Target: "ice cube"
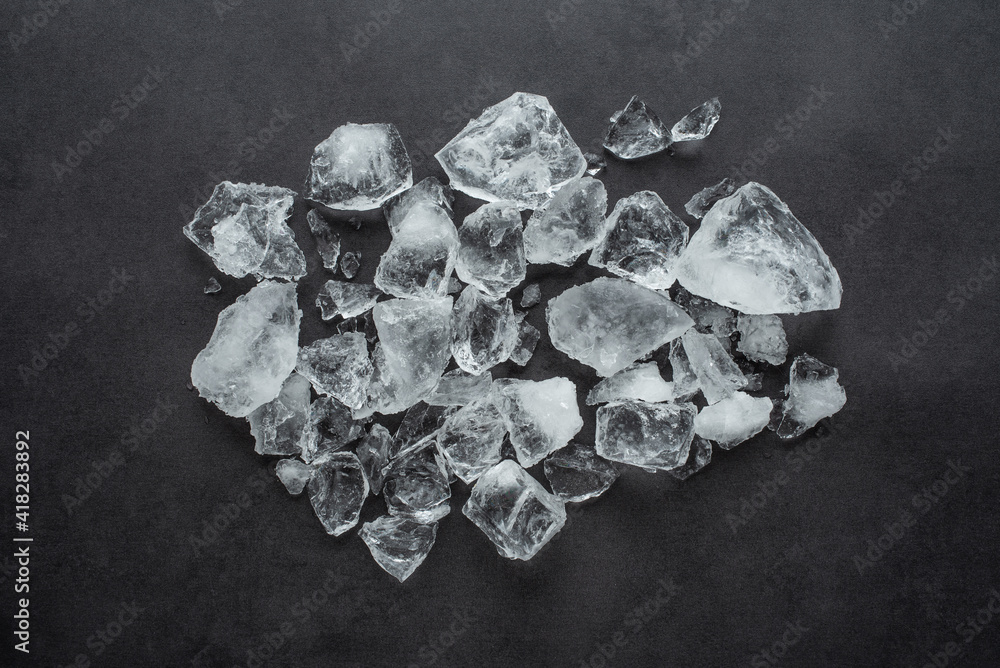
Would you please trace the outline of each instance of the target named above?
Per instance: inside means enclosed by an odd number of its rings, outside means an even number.
[[[517,329],[517,339],[514,347],[510,354],[509,359],[517,365],[522,367],[526,366],[532,357],[537,344],[541,337],[541,332],[525,320],[524,314],[515,314],[515,318],[518,322]]]
[[[398,383],[419,399],[433,391],[450,359],[452,302],[450,296],[434,300],[411,300],[397,299],[380,302],[373,308],[373,315],[388,370]]]
[[[383,206],[383,211],[391,232],[395,234],[396,230],[413,209],[424,207],[442,209],[450,218],[453,214],[452,205],[454,197],[450,186],[444,185],[435,177],[427,177],[412,187],[387,201]]]
[[[521,308],[530,308],[538,304],[541,299],[541,293],[539,285],[536,283],[531,283],[523,288],[520,304]]]
[[[467,372],[474,374],[484,373],[494,366],[508,359],[518,340],[518,324],[515,319],[511,300],[507,298],[496,300],[484,295],[475,287],[471,285],[465,288],[455,304],[451,328],[452,334],[451,351],[458,365]]]
[[[375,276],[375,285],[385,292],[394,296],[424,299],[432,299],[446,295],[449,279],[454,268],[459,244],[458,233],[447,211],[437,206],[428,208],[419,206],[411,209],[399,224],[388,249],[380,259]]]
[[[846,394],[844,389],[839,383],[839,373],[837,369],[827,365],[806,353],[795,358],[791,366],[787,400],[783,404],[782,418],[777,429],[778,436],[786,439],[798,436],[814,426],[821,420],[838,412],[846,404]]]
[[[303,440],[302,459],[308,463],[312,463],[329,453],[338,451],[364,435],[363,422],[353,419],[350,409],[333,397],[320,397],[311,404],[309,419]]]
[[[319,340],[299,350],[296,370],[302,375],[309,379],[317,393],[335,397],[352,409],[360,408],[364,404],[367,394],[367,388],[373,373],[373,366],[368,354],[367,342],[364,334],[356,332],[336,335]]]
[[[340,260],[340,267],[343,274],[348,280],[353,279],[357,274],[360,269],[361,261],[361,252],[349,252],[351,251],[344,253]]]
[[[390,515],[398,517],[405,517],[427,523],[436,521],[447,515],[450,510],[448,500],[451,495],[449,483],[444,461],[433,440],[428,440],[424,445],[393,461],[386,474],[383,490],[385,499]]]
[[[484,472],[501,460],[501,448],[506,432],[506,426],[500,413],[493,401],[487,396],[466,405],[448,418],[437,435],[437,444],[457,476],[470,485]]]
[[[662,151],[669,147],[672,141],[670,132],[654,112],[634,95],[625,107],[612,116],[611,122],[604,140],[604,147],[619,158],[626,159],[635,159]]]

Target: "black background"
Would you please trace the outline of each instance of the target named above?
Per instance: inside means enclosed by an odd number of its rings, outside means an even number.
[[[994,618],[967,644],[958,625],[988,603],[998,585],[996,280],[987,269],[960,309],[955,296],[997,252],[997,6],[988,2],[886,2],[687,2],[334,3],[325,1],[51,2],[60,9],[24,44],[0,44],[2,300],[0,356],[4,363],[2,473],[4,537],[12,531],[15,430],[31,433],[31,655],[16,655],[5,632],[2,654],[16,665],[99,666],[243,666],[281,628],[290,629],[268,666],[601,666],[600,647],[615,655],[607,665],[748,666],[792,624],[808,628],[779,662],[789,666],[923,666],[951,640],[961,647],[960,666],[996,666],[1000,660],[1000,623]],[[571,518],[553,542],[529,563],[507,562],[458,510],[469,492],[460,484],[427,562],[402,586],[380,570],[354,532],[339,539],[326,536],[305,498],[290,498],[253,450],[249,430],[186,389],[191,361],[211,336],[217,313],[253,284],[224,277],[180,230],[221,178],[301,189],[312,148],[347,121],[396,123],[415,161],[415,179],[443,173],[430,156],[483,108],[519,90],[546,95],[581,148],[594,150],[610,114],[637,93],[669,124],[712,95],[723,100],[722,120],[708,140],[631,165],[611,160],[603,178],[611,201],[652,188],[677,212],[692,194],[757,155],[751,176],[772,188],[821,241],[845,283],[841,310],[785,318],[792,355],[806,351],[839,368],[850,399],[830,430],[788,446],[769,433],[724,454],[684,485],[636,470]],[[304,344],[332,332],[312,307],[323,273],[299,202],[290,221],[312,271],[299,288]],[[595,376],[554,351],[545,336],[525,371],[497,370],[536,379],[565,374],[585,393]],[[345,248],[363,253],[361,280],[369,281],[390,236],[376,215],[358,233],[344,228]],[[860,232],[844,228],[898,178],[905,178],[905,193]],[[37,377],[17,370],[71,322],[78,332]],[[594,273],[581,266],[560,274],[532,266],[546,300]],[[208,545],[196,550],[191,540],[245,492],[248,506]],[[113,129],[69,172],[52,167],[106,118]],[[914,182],[904,170],[941,129],[955,136]],[[950,459],[970,469],[931,506],[912,500],[944,475]],[[4,629],[13,631],[12,543],[2,549]],[[123,119],[119,99],[150,74],[162,69],[162,81]],[[17,0],[0,9],[5,34],[39,11],[39,3]],[[84,304],[108,288],[114,268],[135,277],[92,317]],[[132,602],[144,610],[109,646],[94,640]],[[119,462],[80,503],[66,508],[80,481],[116,455]],[[764,485],[773,491],[744,525],[728,521]],[[251,154],[244,142],[275,120],[275,108],[289,118]],[[303,602],[328,580],[333,593],[305,619]],[[145,419],[156,430],[133,450],[122,439]],[[859,571],[858,561],[881,536],[885,553]],[[917,333],[942,308],[950,318],[928,337]],[[897,538],[883,536],[906,511],[916,520]],[[725,9],[735,18],[711,35],[705,25]],[[899,361],[903,338],[919,344],[911,360]],[[214,297],[201,293],[211,275],[225,287]],[[676,593],[657,603],[660,581],[675,584]],[[460,196],[458,221],[478,204]],[[585,439],[593,436],[593,410],[585,409]],[[366,42],[355,31],[380,18]],[[381,499],[366,506],[364,518],[379,515]],[[809,109],[813,87],[830,93]],[[780,121],[798,109],[801,127]],[[529,318],[542,327],[542,305]]]

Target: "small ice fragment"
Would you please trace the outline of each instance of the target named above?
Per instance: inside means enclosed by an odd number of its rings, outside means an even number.
[[[211,277],[206,285],[203,290],[205,294],[213,294],[217,293],[221,291],[222,287],[218,280],[214,277]]]
[[[343,274],[348,280],[353,279],[357,274],[360,269],[361,261],[361,252],[350,252],[350,251],[343,254],[340,261],[340,267]]]
[[[331,209],[359,211],[378,208],[391,197],[410,187],[413,183],[411,163],[396,127],[391,124],[357,124],[349,123],[335,129],[329,138],[317,145],[313,154],[306,183],[306,197]]]
[[[806,353],[795,358],[791,366],[787,400],[784,402],[781,421],[777,429],[778,436],[785,439],[799,436],[823,419],[836,413],[846,404],[846,394],[844,388],[838,383],[839,373],[837,369],[827,365]]]
[[[537,463],[549,454],[563,447],[579,432],[583,425],[577,402],[575,383],[563,377],[555,377],[542,381],[536,381],[507,378],[494,380],[492,391],[493,399],[502,415],[519,462],[526,468]]]
[[[390,231],[394,234],[402,222],[414,208],[423,207],[436,207],[442,209],[450,218],[453,214],[452,205],[454,197],[450,186],[444,185],[435,177],[427,177],[412,187],[387,201],[383,206],[383,212],[386,218]]]
[[[526,265],[521,216],[515,203],[507,201],[486,203],[466,218],[457,232],[460,240],[455,268],[457,275],[463,282],[476,286],[485,293],[495,298],[503,297],[508,291],[524,280],[526,272]]]
[[[670,342],[669,359],[673,375],[673,390],[677,401],[686,401],[695,395],[699,389],[698,378],[691,366],[690,361],[680,339]]]
[[[488,372],[478,375],[472,374],[462,369],[455,369],[446,373],[442,376],[434,390],[425,400],[429,405],[446,406],[464,406],[488,394],[492,383],[492,377]]]
[[[714,335],[701,333],[692,328],[682,335],[682,342],[691,367],[698,379],[699,386],[709,404],[713,404],[731,396],[735,392],[746,387],[746,379],[737,365],[729,356]]]
[[[736,330],[737,322],[736,315],[733,310],[706,299],[693,295],[681,287],[677,292],[675,300],[695,321],[695,326],[699,332],[713,334],[728,353],[731,349],[732,342],[730,337]]]
[[[362,422],[353,419],[350,409],[333,397],[320,397],[311,404],[309,419],[303,441],[302,459],[310,464],[329,453],[340,450],[364,434]]]
[[[511,301],[507,298],[496,300],[483,294],[472,284],[463,290],[455,304],[451,326],[452,336],[451,351],[459,367],[472,374],[480,374],[508,359],[518,340],[518,324],[515,318]]]
[[[247,418],[252,433],[256,440],[255,452],[264,455],[295,455],[301,453],[303,439],[310,412],[310,381],[293,371],[284,382],[278,396],[273,400],[255,409]]]
[[[767,426],[773,406],[771,400],[765,397],[755,398],[742,392],[736,392],[731,396],[702,409],[695,419],[695,434],[712,441],[725,450],[729,450],[760,432]]]
[[[308,493],[315,512],[328,534],[336,536],[341,535],[356,525],[359,519],[361,509],[369,490],[367,480],[356,455],[349,452],[334,452],[326,455],[314,463],[315,470],[307,484]]]
[[[675,124],[670,132],[674,142],[679,142],[703,139],[708,137],[720,117],[721,109],[721,103],[717,97],[712,99],[695,108]]]
[[[760,362],[765,362],[777,366],[783,364],[787,356],[788,346],[782,322],[778,315],[739,315],[737,323],[737,329],[740,333],[740,338],[736,348],[749,359]]]
[[[697,410],[692,403],[648,403],[637,400],[604,405],[597,409],[596,444],[597,454],[609,460],[641,467],[650,470],[668,470],[680,467],[687,461],[690,447],[694,434],[694,422]]]
[[[689,215],[699,219],[703,218],[705,214],[709,211],[716,201],[732,194],[736,189],[736,185],[733,179],[726,177],[722,181],[715,185],[707,187],[696,194],[685,204],[685,209]]]
[[[335,280],[328,280],[317,296],[316,305],[321,311],[322,320],[330,320],[338,315],[348,318],[355,317],[373,308],[382,292],[374,285],[360,283],[356,284]]]
[[[457,277],[451,276],[448,280],[447,294],[456,294],[461,292],[464,287],[462,283]]]
[[[313,472],[313,467],[297,459],[282,459],[277,462],[276,467],[276,474],[291,495],[296,496],[301,494]]]
[[[314,208],[307,213],[306,219],[311,232],[316,242],[317,251],[321,257],[324,268],[332,272],[336,272],[341,246],[340,235],[332,230],[329,224]]]
[[[527,262],[534,264],[551,263],[570,267],[579,256],[596,245],[605,237],[611,224],[606,218],[607,206],[607,195],[603,182],[589,177],[582,177],[563,186],[547,204],[533,212],[525,228],[524,241]]]
[[[363,333],[354,332],[331,336],[325,339],[321,339],[299,350],[296,370],[302,375],[309,379],[317,393],[335,397],[352,409],[360,408],[364,403],[367,393],[367,388],[373,373],[373,366],[368,354],[367,342]]]
[[[668,473],[679,480],[686,480],[709,464],[712,456],[712,446],[711,442],[696,435],[691,444],[687,461],[684,465],[678,468],[666,471]]]
[[[504,460],[483,474],[477,481],[470,497],[462,511],[494,543],[500,555],[512,559],[529,560],[565,525],[566,515],[564,502],[549,492],[513,460]]]
[[[397,299],[380,302],[373,308],[373,316],[388,369],[399,383],[419,399],[433,391],[450,359],[452,303],[450,296],[434,300],[411,300]]]
[[[443,458],[434,442],[430,440],[423,446],[393,461],[386,474],[383,490],[386,503],[390,515],[397,517],[406,517],[427,523],[439,520],[450,512],[450,506],[448,502],[451,492]]]
[[[586,174],[590,176],[595,176],[601,172],[606,166],[606,160],[601,156],[597,154],[588,152],[589,153],[584,153],[584,157],[587,163]]]
[[[437,523],[425,524],[403,517],[382,516],[375,520],[364,524],[359,533],[378,565],[391,575],[401,582],[406,580],[426,558],[435,541],[437,528]]]
[[[448,211],[440,207],[414,206],[398,224],[388,250],[381,257],[377,268],[374,283],[382,290],[397,297],[424,299],[433,299],[444,295],[448,287],[448,282],[454,268],[459,246],[459,236]]]
[[[395,458],[434,438],[442,427],[447,419],[456,412],[457,408],[450,406],[433,406],[420,402],[410,408],[406,413],[393,439],[389,452],[390,458]]]
[[[526,366],[532,357],[537,344],[541,337],[541,332],[525,320],[524,314],[517,314],[514,318],[518,320],[517,331],[517,339],[514,347],[510,354],[509,359],[517,365],[522,367]]]
[[[604,147],[613,154],[622,159],[635,159],[662,151],[669,147],[672,142],[670,132],[654,112],[634,95],[626,107],[611,117],[611,122],[604,140]]]
[[[543,466],[545,475],[551,486],[554,493],[565,502],[578,502],[597,497],[605,492],[619,476],[619,469],[609,461],[598,456],[592,447],[574,443],[548,457]]]
[[[353,216],[348,219],[348,224],[356,231],[360,230],[363,223],[362,219],[358,216]]]
[[[501,448],[507,430],[501,414],[492,400],[487,396],[466,405],[449,417],[442,427],[437,437],[437,444],[457,476],[470,485],[484,472],[501,460]]]
[[[538,304],[541,299],[541,295],[540,286],[536,283],[532,283],[523,288],[520,304],[521,308],[530,308]]]
[[[392,437],[387,428],[382,425],[376,423],[371,426],[369,431],[357,448],[356,452],[369,484],[370,490],[374,495],[380,494],[384,480],[384,470],[388,463]]]
[[[647,362],[633,365],[601,381],[590,390],[586,401],[587,405],[632,400],[639,400],[652,403],[670,401],[675,397],[673,384],[663,379],[655,362]]]

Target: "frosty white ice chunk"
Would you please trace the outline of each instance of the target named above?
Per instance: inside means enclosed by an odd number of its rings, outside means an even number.
[[[406,580],[426,558],[435,541],[437,528],[437,523],[425,524],[403,517],[382,516],[374,521],[365,523],[359,531],[360,536],[381,568],[401,582]]]
[[[771,400],[765,397],[755,398],[743,392],[736,392],[731,396],[701,410],[695,419],[695,434],[712,441],[722,448],[728,450],[747,440],[764,429],[768,424],[773,406]]]
[[[206,294],[213,294],[217,293],[221,291],[222,287],[218,280],[212,276],[202,291]]]
[[[509,359],[517,365],[522,367],[526,365],[532,357],[537,344],[541,337],[541,332],[531,324],[526,321],[523,314],[515,314],[515,318],[518,322],[517,329],[517,339]]]
[[[369,431],[357,448],[356,452],[369,484],[370,490],[375,495],[380,494],[384,478],[384,471],[389,461],[389,455],[392,439],[390,432],[382,425],[376,423],[372,425]]]
[[[348,124],[335,128],[332,135],[315,147],[306,183],[306,197],[331,209],[360,211],[378,208],[391,197],[410,187],[413,182],[410,160],[396,127],[391,124]]]
[[[782,417],[777,429],[778,436],[782,438],[792,438],[802,434],[823,419],[836,413],[846,404],[846,394],[844,388],[838,383],[839,373],[837,369],[827,365],[806,353],[795,358],[791,366],[789,385],[787,389],[788,397],[784,403]]]
[[[450,359],[452,299],[446,297],[434,300],[408,300],[398,299],[379,302],[372,310],[387,368],[398,382],[419,398],[427,395],[434,389]]]
[[[332,272],[337,270],[341,244],[340,235],[332,230],[329,224],[315,209],[311,209],[306,216],[308,226],[316,242],[317,251],[321,257],[324,268]]]
[[[750,359],[759,362],[766,362],[776,366],[784,363],[788,350],[788,346],[781,318],[775,315],[739,315],[737,323],[737,329],[740,333],[740,338],[736,349]]]
[[[366,339],[364,333],[355,332],[342,334],[319,340],[299,350],[296,368],[299,373],[309,379],[317,393],[335,397],[352,409],[360,408],[364,404],[367,394],[367,388],[373,373],[373,366],[368,354]]]
[[[502,415],[519,462],[526,468],[537,463],[550,453],[563,447],[579,432],[583,425],[577,402],[575,383],[563,377],[555,377],[542,381],[535,381],[506,378],[494,380],[492,391],[493,399]]]
[[[460,242],[455,269],[458,276],[463,282],[476,286],[485,293],[496,298],[504,296],[508,291],[524,280],[526,272],[526,264],[520,213],[514,203],[507,201],[486,203],[467,217],[458,231]]]
[[[216,265],[222,272],[238,278],[252,274],[258,278],[281,278],[296,280],[306,274],[305,258],[286,222],[291,210],[295,193],[285,188],[225,181],[216,186],[210,199],[196,211],[194,219],[183,228],[184,234],[212,258]]]
[[[580,255],[592,248],[606,235],[610,225],[606,218],[607,206],[607,193],[601,181],[588,177],[583,177],[569,183],[559,190],[547,204],[533,212],[527,223],[524,233],[525,254],[528,262],[534,264],[551,263],[570,267]]]
[[[488,394],[492,383],[492,377],[488,372],[480,375],[471,374],[461,369],[455,369],[442,375],[442,376],[434,390],[425,400],[429,405],[446,406],[464,406]]]
[[[297,307],[296,284],[264,281],[221,312],[209,343],[197,356],[192,366],[191,381],[201,395],[232,417],[245,417],[258,407],[277,397],[284,381],[294,368],[298,349],[298,337],[301,312]]]
[[[314,462],[315,471],[307,483],[307,489],[314,511],[329,535],[340,536],[357,524],[362,506],[369,491],[368,484],[359,461],[355,454],[348,452],[332,452]]]
[[[340,260],[340,266],[342,274],[348,279],[353,279],[357,274],[360,269],[361,259],[361,252],[349,252],[351,251],[344,253]]]
[[[477,118],[473,120],[435,156],[447,175],[452,186],[474,197],[488,201],[513,200],[520,209],[536,209],[566,182],[583,174],[587,166],[585,159],[545,97],[526,93],[517,93],[488,108]]]
[[[451,496],[449,483],[444,461],[432,439],[421,447],[395,460],[388,469],[383,487],[384,496],[390,515],[398,517],[406,517],[426,523],[436,521],[447,515],[450,510],[448,500]]]
[[[696,218],[701,219],[717,201],[732,194],[736,189],[736,185],[732,178],[726,177],[719,183],[705,188],[694,195],[685,205],[685,209],[688,214]]]
[[[545,475],[551,486],[554,493],[565,502],[579,502],[602,495],[619,476],[619,470],[614,464],[598,456],[592,447],[574,443],[548,457],[543,466]]]
[[[284,382],[278,396],[273,400],[255,409],[247,418],[252,433],[256,440],[255,452],[264,455],[295,455],[301,452],[303,439],[310,412],[310,381],[293,371]]]
[[[604,405],[598,408],[595,442],[597,454],[609,460],[641,467],[650,470],[670,470],[684,465],[687,460],[691,443],[694,436],[694,422],[697,410],[692,403],[649,403],[638,401],[629,401]]]
[[[735,392],[745,387],[747,381],[737,365],[729,356],[714,335],[700,332],[690,328],[682,337],[683,346],[691,367],[698,379],[698,385],[710,405],[731,396]]]
[[[588,261],[590,265],[604,268],[613,273],[655,290],[667,290],[674,282],[673,269],[688,241],[689,230],[686,224],[673,214],[658,195],[651,191],[642,191],[618,201],[608,220],[610,230],[594,249]]]
[[[541,299],[541,293],[539,285],[536,283],[531,283],[524,288],[520,302],[520,306],[523,308],[529,308],[538,304]]]
[[[504,460],[483,474],[476,483],[469,500],[463,508],[463,513],[487,535],[502,556],[513,559],[529,560],[565,525],[566,515],[564,502],[549,492],[513,460]]]
[[[450,406],[433,406],[420,402],[409,409],[406,413],[394,436],[389,452],[390,458],[394,458],[423,445],[427,441],[434,439],[448,418],[456,412],[457,408]]]
[[[446,295],[449,279],[454,268],[459,244],[458,233],[447,211],[439,207],[418,207],[411,209],[395,230],[390,246],[380,259],[374,281],[381,290],[394,296],[424,299],[432,299]]]
[[[322,320],[330,320],[338,315],[347,318],[355,317],[373,308],[382,292],[372,284],[352,283],[335,280],[328,280],[317,296],[316,305],[321,311]]]
[[[601,381],[591,389],[585,402],[590,405],[628,400],[639,400],[649,402],[659,402],[668,401],[674,398],[673,383],[664,380],[655,361],[633,365]]]
[[[697,376],[691,366],[690,361],[680,339],[676,339],[670,343],[669,358],[673,376],[672,384],[676,400],[683,401],[691,398],[698,392],[699,388]]]
[[[329,453],[340,450],[363,435],[363,422],[354,419],[350,409],[333,397],[321,397],[312,403],[304,437],[301,458],[308,463],[321,458]]]
[[[470,485],[484,472],[500,461],[502,444],[507,431],[505,423],[497,407],[490,398],[484,397],[466,405],[449,417],[437,435],[437,444],[457,476]]]
[[[387,201],[383,206],[383,211],[391,232],[394,234],[402,222],[414,208],[440,208],[451,217],[453,196],[450,186],[444,185],[435,177],[427,177],[412,187]]]
[[[839,276],[816,239],[773,192],[758,183],[750,182],[728,197],[717,202],[705,216],[699,229],[692,237],[676,268],[676,275],[681,285],[693,293],[748,314],[798,313],[839,308],[842,288]]]
[[[679,480],[685,480],[701,470],[710,463],[712,455],[712,446],[711,442],[696,435],[692,441],[686,463],[681,467],[669,470],[667,473]]]
[[[662,151],[669,147],[672,142],[670,131],[647,105],[634,95],[625,108],[615,113],[604,140],[604,147],[613,154],[622,159],[635,159]]]
[[[468,373],[479,374],[508,359],[518,340],[518,324],[515,318],[511,301],[507,298],[496,300],[484,295],[475,287],[471,285],[465,288],[455,304],[452,322],[452,338],[451,351],[458,365]]]
[[[720,117],[721,109],[721,103],[717,97],[712,99],[695,108],[675,124],[670,132],[674,142],[688,141],[702,139],[708,137]]]
[[[568,289],[548,303],[546,314],[550,339],[555,348],[595,369],[600,376],[609,376],[627,367],[640,358],[680,335],[693,324],[692,319],[666,296],[622,279],[600,277],[590,282]]]
[[[297,459],[282,459],[277,462],[276,467],[276,474],[291,495],[295,496],[300,495],[313,473],[313,467]]]

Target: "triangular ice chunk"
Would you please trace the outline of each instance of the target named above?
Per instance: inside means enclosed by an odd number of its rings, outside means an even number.
[[[626,159],[634,159],[657,153],[669,147],[672,142],[670,131],[647,105],[634,95],[625,108],[614,115],[604,140],[604,147],[619,158]]]
[[[296,368],[299,373],[309,379],[317,393],[335,397],[352,409],[360,408],[365,402],[368,387],[373,371],[373,366],[369,358],[365,334],[358,332],[350,332],[319,340],[299,350]]]
[[[425,524],[407,518],[383,516],[372,522],[365,523],[359,533],[377,563],[388,573],[402,582],[406,580],[424,560],[433,546],[436,537],[437,523]]]
[[[710,133],[719,119],[721,111],[721,103],[718,98],[713,98],[694,109],[674,125],[671,131],[671,135],[674,142],[697,140],[706,138]]]

